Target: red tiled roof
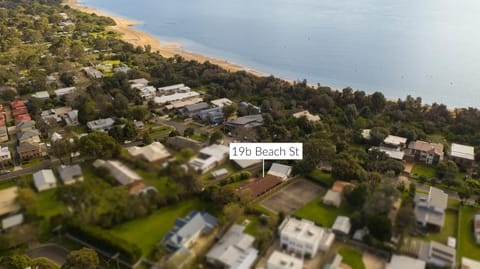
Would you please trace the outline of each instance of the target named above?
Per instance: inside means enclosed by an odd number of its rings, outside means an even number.
[[[21,107],[25,107],[25,102],[22,100],[17,100],[10,102],[10,105],[13,109]]]
[[[331,190],[335,192],[339,192],[342,193],[345,187],[353,184],[350,183],[345,181],[338,180],[336,181],[335,181],[331,189]]]
[[[16,116],[26,114],[28,114],[28,110],[24,107],[22,108],[17,108],[13,110],[13,115]]]
[[[475,221],[475,229],[479,229],[480,231],[480,220],[476,220],[478,221]]]
[[[18,123],[19,122],[28,121],[32,120],[31,119],[30,115],[26,114],[22,114],[24,115],[19,115],[15,117],[15,121]]]
[[[266,192],[279,184],[283,181],[278,177],[270,175],[268,175],[263,178],[257,179],[243,185],[238,188],[237,187],[237,191],[242,191],[240,190],[248,189],[251,191],[252,195],[256,197]]]
[[[135,183],[131,186],[129,190],[129,194],[134,195],[138,193],[140,191],[146,187],[145,183],[137,182]]]
[[[420,151],[427,152],[427,153],[434,152],[440,155],[443,155],[443,146],[442,144],[432,143],[427,142],[418,140],[417,141],[411,142],[409,146],[409,148]]]

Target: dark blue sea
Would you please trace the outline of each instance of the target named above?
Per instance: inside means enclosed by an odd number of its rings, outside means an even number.
[[[308,83],[332,86],[337,88],[350,87],[368,92],[380,91],[390,98],[403,98],[408,95],[420,96],[425,103],[437,102],[456,107],[480,107],[480,1],[474,0],[252,0],[82,0],[80,4],[96,8],[110,14],[142,22],[137,29],[151,34],[164,41],[180,43],[184,49],[227,60],[256,70],[283,78],[297,80],[307,79]]]

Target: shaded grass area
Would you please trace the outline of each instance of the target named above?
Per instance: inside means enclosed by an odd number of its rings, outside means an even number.
[[[331,187],[333,184],[334,180],[332,177],[331,173],[328,173],[323,171],[319,169],[315,169],[308,175],[308,179],[309,179],[323,186],[327,187]]]
[[[473,234],[473,222],[475,214],[480,214],[480,208],[476,208],[472,207],[462,206],[459,211],[459,225],[457,242],[458,248],[457,258],[465,257],[479,260],[478,259],[480,255],[480,245],[476,243]]]
[[[343,204],[339,209],[333,206],[326,205],[322,203],[322,197],[318,197],[294,213],[294,216],[311,220],[317,224],[326,227],[331,227],[335,221],[336,217],[340,215],[347,216],[352,215],[353,209]]]
[[[197,199],[192,199],[181,202],[176,205],[162,208],[150,215],[146,217],[130,221],[117,226],[110,230],[110,232],[117,236],[137,245],[142,249],[143,255],[149,255],[159,241],[160,242],[163,237],[168,231],[172,229],[176,218],[183,217],[185,216],[193,210],[206,210],[211,209],[209,205]],[[210,211],[208,212],[212,213],[214,212]]]
[[[353,269],[365,269],[365,266],[362,259],[362,253],[359,251],[355,249],[348,247],[343,247],[339,248],[338,253],[343,257],[342,262],[348,265]]]
[[[446,244],[449,236],[453,237],[457,237],[456,236],[458,225],[458,215],[456,211],[449,209],[448,208],[445,212],[445,221],[444,225],[442,229],[439,233],[432,233],[434,232],[429,233],[426,237],[427,241],[432,240],[437,241],[441,243]]]
[[[50,218],[52,216],[62,213],[66,211],[66,207],[61,202],[56,199],[56,189],[52,189],[52,190],[45,191],[37,194],[37,202],[35,206],[35,209],[38,215],[42,216],[46,218]]]
[[[432,178],[436,176],[436,174],[435,167],[431,165],[419,164],[415,164],[413,168],[412,169],[411,174],[415,174],[419,176],[424,176],[428,178]]]

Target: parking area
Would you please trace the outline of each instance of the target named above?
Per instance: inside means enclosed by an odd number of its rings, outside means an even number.
[[[276,193],[264,200],[260,204],[264,207],[275,212],[283,212],[289,215],[309,202],[319,195],[323,192],[323,188],[315,184],[304,179],[300,179],[288,185],[284,188],[280,190]]]

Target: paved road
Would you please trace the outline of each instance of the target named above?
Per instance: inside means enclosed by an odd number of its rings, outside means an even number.
[[[27,251],[27,255],[34,259],[37,258],[46,258],[50,260],[60,266],[64,264],[66,260],[66,258],[69,252],[68,250],[56,244],[45,244],[31,249]]]
[[[55,159],[51,160],[50,159],[48,160],[44,160],[41,164],[34,166],[22,169],[8,173],[9,174],[0,175],[0,182],[4,182],[18,177],[34,173],[42,169],[50,168],[51,167],[60,165],[61,163],[59,159]]]

